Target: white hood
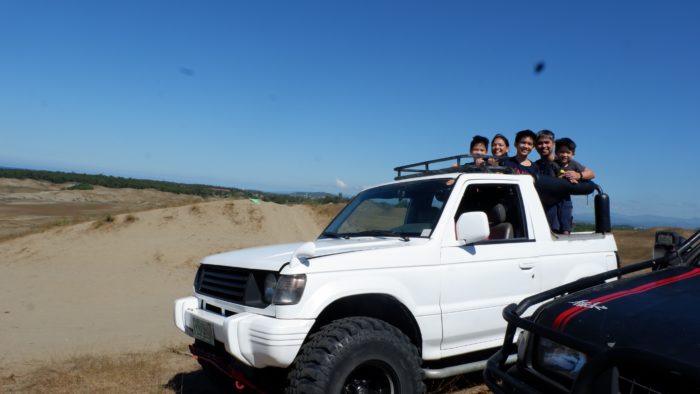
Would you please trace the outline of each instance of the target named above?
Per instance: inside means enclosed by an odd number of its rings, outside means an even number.
[[[208,264],[242,268],[275,271],[279,271],[283,265],[289,262],[293,253],[304,243],[291,243],[243,249],[209,256],[202,260],[202,264]],[[314,264],[313,258],[330,255],[365,250],[390,248],[395,247],[404,247],[412,244],[415,240],[405,241],[395,238],[363,237],[348,239],[319,239],[314,241],[316,249],[310,264]]]

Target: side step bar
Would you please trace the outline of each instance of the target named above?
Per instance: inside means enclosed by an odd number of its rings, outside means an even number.
[[[488,360],[482,360],[474,362],[452,366],[440,369],[423,369],[424,375],[426,379],[441,379],[462,374],[473,372],[485,369]],[[517,355],[515,354],[509,356],[506,362],[507,364],[514,363],[517,359]]]

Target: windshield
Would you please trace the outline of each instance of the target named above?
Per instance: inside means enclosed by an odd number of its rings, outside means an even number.
[[[437,222],[454,183],[452,179],[432,179],[387,185],[369,189],[362,192],[355,197],[326,228],[321,237],[385,236],[408,237],[429,237]]]

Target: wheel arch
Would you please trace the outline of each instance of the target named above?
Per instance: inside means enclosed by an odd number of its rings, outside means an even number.
[[[316,332],[322,327],[333,321],[346,317],[361,316],[369,317],[384,321],[389,324],[397,328],[404,333],[418,350],[422,355],[422,337],[420,328],[415,318],[408,308],[396,298],[388,294],[373,293],[348,296],[338,299],[327,305],[319,315],[311,329],[310,334]]]

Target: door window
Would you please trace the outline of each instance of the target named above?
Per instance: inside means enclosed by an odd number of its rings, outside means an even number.
[[[521,240],[528,239],[526,218],[518,185],[508,184],[472,184],[468,186],[455,216],[455,222],[462,213],[480,211],[486,213],[489,221],[490,232],[489,241],[500,240]]]

